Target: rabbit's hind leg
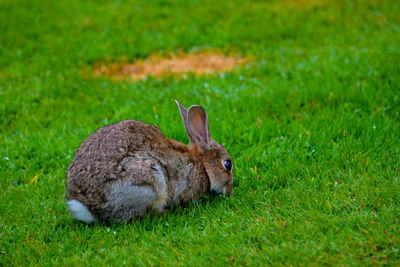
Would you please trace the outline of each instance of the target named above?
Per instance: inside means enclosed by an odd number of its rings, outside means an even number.
[[[141,216],[147,212],[154,210],[157,212],[162,212],[166,204],[167,198],[167,178],[165,169],[157,162],[152,159],[133,157],[128,157],[121,162],[120,167],[120,178],[117,182],[110,185],[110,189],[108,197],[108,202],[105,208],[113,221],[124,221],[129,219],[134,216]]]
[[[108,199],[108,202],[105,208],[107,214],[109,218],[113,221],[118,221],[122,222],[128,220],[134,216],[141,216],[150,210],[151,210],[153,204],[157,199],[157,195],[151,186],[145,185],[136,185],[135,183],[128,181],[118,181],[111,186],[111,188]]]

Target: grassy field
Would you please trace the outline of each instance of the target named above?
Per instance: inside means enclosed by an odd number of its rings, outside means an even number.
[[[0,5],[0,265],[170,265],[255,265],[259,264],[328,265],[400,264],[400,2],[395,0],[338,0],[226,1],[52,1],[1,0]],[[212,136],[227,148],[235,162],[234,197],[205,198],[185,209],[179,208],[159,217],[138,220],[126,225],[85,225],[73,219],[67,211],[65,201],[65,173],[74,155],[74,151],[91,132],[109,123],[132,118],[158,125],[167,137],[188,143],[174,98],[185,105],[200,104],[208,111]],[[240,54],[254,59],[252,63],[231,73],[200,77],[149,79],[141,81],[119,81],[82,75],[96,63],[131,61],[151,55],[205,50],[218,49],[226,54]]]

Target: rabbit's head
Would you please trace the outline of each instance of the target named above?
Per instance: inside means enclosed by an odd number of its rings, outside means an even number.
[[[233,193],[233,161],[224,147],[213,140],[210,136],[207,112],[200,106],[191,106],[188,110],[177,101],[176,102],[178,105],[184,124],[185,129],[190,140],[192,150],[195,154],[195,160],[203,164],[210,181],[210,193],[230,195]]]

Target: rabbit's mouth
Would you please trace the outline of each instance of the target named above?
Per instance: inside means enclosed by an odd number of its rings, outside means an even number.
[[[224,194],[223,193],[223,191],[221,191],[211,190],[210,193],[210,195],[215,197],[216,196]]]
[[[226,195],[231,195],[232,193],[231,185],[230,184],[226,186],[222,187],[220,185],[213,183],[210,188],[210,194],[214,196],[221,195],[221,194]]]
[[[223,194],[224,192],[223,188],[221,188],[218,184],[214,183],[211,183],[210,192],[210,194],[215,196],[218,195]]]

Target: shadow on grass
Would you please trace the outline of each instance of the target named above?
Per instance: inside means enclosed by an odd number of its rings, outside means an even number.
[[[205,213],[201,212],[207,207],[214,206],[224,201],[229,197],[221,195],[206,195],[193,203],[187,203],[167,208],[164,212],[160,214],[150,213],[140,217],[135,217],[128,221],[123,223],[107,221],[97,221],[93,223],[87,224],[76,219],[74,219],[71,215],[68,220],[59,223],[55,225],[56,230],[80,230],[106,227],[114,230],[124,228],[127,226],[140,229],[146,231],[153,231],[163,225],[167,224],[171,226],[181,227],[177,222],[191,218],[198,218]]]

